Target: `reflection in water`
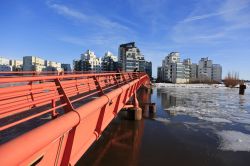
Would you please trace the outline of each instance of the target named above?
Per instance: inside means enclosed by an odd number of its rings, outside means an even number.
[[[138,161],[142,137],[144,129],[144,120],[138,121],[130,121],[125,119],[126,114],[123,110],[119,115],[109,126],[103,133],[102,137],[98,141],[98,142],[94,144],[82,158],[78,161],[77,165],[92,165],[96,166],[103,165],[117,165],[121,166],[134,165],[138,165]],[[151,95],[149,90],[145,89],[140,89],[139,94],[138,92],[138,97],[140,104],[145,103],[149,103],[151,100]]]
[[[106,165],[110,166],[159,165],[187,165],[198,166],[203,165],[207,166],[211,165],[230,166],[236,165],[248,166],[250,162],[250,152],[246,151],[224,151],[226,146],[241,148],[241,146],[250,147],[250,145],[243,143],[249,141],[243,138],[247,138],[250,133],[249,126],[236,123],[232,124],[221,118],[208,119],[197,119],[195,115],[200,115],[210,110],[213,114],[211,115],[233,115],[234,112],[229,112],[236,108],[242,108],[244,116],[249,109],[249,104],[247,104],[246,97],[241,98],[226,96],[231,101],[225,105],[225,94],[232,92],[217,92],[217,90],[208,95],[201,90],[197,90],[179,91],[175,89],[162,90],[156,89],[153,94],[144,89],[138,94],[140,103],[156,102],[157,106],[157,112],[155,115],[144,112],[144,119],[140,121],[131,121],[123,119],[125,112],[120,112],[119,116],[112,122],[104,132],[102,136],[87,152],[79,161],[76,165]],[[236,134],[240,134],[242,138],[238,138]],[[208,109],[201,110],[197,107]],[[226,108],[226,111],[220,108]],[[234,130],[239,132],[232,132]]]
[[[144,128],[144,120],[136,122],[126,120],[122,117],[123,111],[118,118],[116,118],[104,132],[102,136],[94,146],[90,148],[86,154],[80,159],[77,165],[96,165],[94,166],[103,165],[137,165],[139,151]]]

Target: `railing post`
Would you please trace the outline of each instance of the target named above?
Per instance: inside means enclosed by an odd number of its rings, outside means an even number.
[[[127,81],[125,77],[124,73],[121,73],[123,79],[126,84],[127,82]]]
[[[118,88],[120,86],[118,81],[115,75],[113,75],[113,78],[115,82],[117,85]]]
[[[55,79],[55,82],[56,86],[59,86],[58,90],[57,88],[59,95],[63,95],[64,96],[60,97],[60,99],[62,103],[66,103],[67,105],[63,107],[65,111],[66,112],[73,111],[74,109],[74,108],[67,95],[59,79],[57,79],[59,78]]]
[[[103,95],[104,93],[99,81],[96,76],[93,76],[94,82],[95,80],[96,89],[99,90],[99,96]]]
[[[56,109],[55,110],[56,104],[55,99],[52,99],[51,104],[52,109],[53,108],[52,114],[52,118],[56,118],[57,114]]]
[[[33,82],[31,81],[27,84],[30,85],[30,94],[32,102],[34,102],[34,97],[32,91],[32,86]],[[35,107],[37,105],[34,104],[31,108]]]

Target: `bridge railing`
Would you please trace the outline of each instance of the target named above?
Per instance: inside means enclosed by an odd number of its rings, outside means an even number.
[[[61,75],[78,74],[88,74],[105,73],[115,73],[115,71],[0,71],[0,78],[8,77],[12,77],[23,76],[21,77],[28,76],[40,76],[57,75]]]
[[[11,118],[13,120],[3,121],[0,125],[0,131],[5,130],[9,128],[32,119],[43,115],[49,113],[51,113],[52,118],[56,118],[59,113],[58,110],[63,109],[69,111],[68,106],[94,95],[102,95],[106,91],[131,81],[138,78],[144,74],[142,73],[102,73],[100,74],[81,74],[57,76],[44,76],[28,77],[0,78],[0,119],[6,119]],[[23,115],[21,113],[25,112],[29,111],[30,113]],[[21,120],[16,116],[22,115]],[[13,119],[17,119],[14,122]]]
[[[30,165],[34,164],[47,165],[74,165],[94,141],[98,139],[103,131],[110,122],[124,106],[142,84],[149,84],[149,77],[144,73],[116,73],[76,74],[44,76],[16,77],[4,78],[0,78],[0,128],[2,145],[0,145],[0,161],[1,165]],[[11,139],[4,140],[4,136],[11,134]],[[33,129],[28,132],[27,127]],[[47,118],[48,114],[50,118]]]

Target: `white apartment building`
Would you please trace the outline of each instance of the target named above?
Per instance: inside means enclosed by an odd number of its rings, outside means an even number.
[[[23,59],[23,70],[26,71],[44,71],[46,67],[45,64],[45,60],[44,60],[41,58],[33,56],[24,56]]]
[[[207,58],[201,58],[198,65],[194,63],[195,64],[192,64],[191,59],[184,59],[183,62],[180,62],[180,54],[177,52],[173,52],[166,56],[162,62],[162,67],[159,67],[157,72],[158,80],[163,81],[175,83],[188,83],[194,81],[212,81],[221,82],[222,78],[222,69],[221,65],[217,64],[213,64],[212,61]]]
[[[63,70],[61,67],[61,63],[47,60],[45,60],[45,64],[47,72],[48,71],[59,71],[59,72]]]
[[[190,78],[190,69],[191,61],[190,59],[186,59],[182,62],[180,62],[180,53],[178,52],[171,52],[168,56],[167,55],[163,61],[162,60],[161,74],[159,72],[158,75],[161,75],[163,82],[164,81],[175,83],[185,83],[189,82]]]
[[[218,64],[213,64],[212,67],[212,80],[213,80],[220,83],[222,80],[222,66]]]
[[[73,62],[74,66],[74,70],[79,71],[93,71],[97,72],[101,71],[102,67],[101,69],[101,58],[97,58],[97,57],[93,51],[87,50],[85,53],[81,54],[81,59],[79,60],[74,60]]]
[[[0,71],[12,71],[12,66],[10,66],[10,60],[6,58],[2,57],[0,57]]]
[[[172,64],[179,63],[180,61],[180,54],[177,52],[172,52],[167,56],[166,56],[164,60],[162,62],[162,78],[164,81],[175,82],[176,82],[175,78],[177,78],[176,75],[177,74],[173,72],[173,70],[177,71],[177,66],[176,66]]]
[[[23,66],[23,61],[19,60],[10,60],[10,65],[12,66],[12,70],[15,71],[21,71]]]
[[[135,42],[130,42],[132,43],[121,44],[119,47],[119,62],[120,66],[123,71],[133,72],[136,68],[137,70],[138,71],[145,71],[145,62],[144,55],[141,54],[140,49],[135,46]]]
[[[183,60],[184,70],[184,75],[185,83],[186,83],[190,82],[191,74],[191,67],[192,63],[190,58],[186,59]]]
[[[198,78],[198,65],[196,63],[192,63],[194,64],[191,64],[191,71],[190,80],[192,81],[196,81]]]
[[[10,60],[6,58],[2,57],[0,57],[0,65],[10,65]]]
[[[107,51],[102,59],[102,63],[101,67],[102,65],[102,70],[105,71],[116,71],[118,66],[118,60],[117,56],[115,56],[109,51]]]
[[[212,80],[212,60],[209,60],[208,57],[206,58],[201,58],[200,62],[199,60],[198,69],[198,78],[202,80]]]

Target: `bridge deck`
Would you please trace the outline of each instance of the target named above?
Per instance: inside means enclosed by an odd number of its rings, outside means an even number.
[[[54,75],[28,76],[24,77],[16,76],[0,77],[0,131],[1,143],[3,143],[0,147],[0,163],[8,165],[39,163],[43,165],[62,165],[75,164],[93,142],[99,138],[102,132],[112,119],[116,116],[119,111],[142,84],[149,82],[148,76],[143,73],[102,73],[98,74],[80,74]]]

